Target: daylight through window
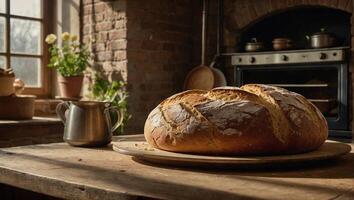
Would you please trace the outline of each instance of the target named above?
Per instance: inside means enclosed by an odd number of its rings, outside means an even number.
[[[45,27],[44,18],[45,16],[43,11],[45,0],[0,0],[0,68],[11,68],[15,71],[16,77],[22,79],[25,83],[27,88],[37,89],[41,89],[45,83],[43,82],[44,74],[43,70],[45,61],[43,54],[44,50],[43,45],[43,38]]]

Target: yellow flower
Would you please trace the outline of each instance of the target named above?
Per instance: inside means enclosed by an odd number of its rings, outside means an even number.
[[[70,38],[70,34],[68,32],[64,32],[63,34],[62,32],[62,40],[65,41],[69,40]]]
[[[76,35],[72,35],[71,40],[72,41],[76,41],[78,38],[78,36]]]
[[[51,34],[47,35],[47,37],[45,38],[45,42],[48,44],[53,44],[56,40],[57,39],[56,35],[52,34]]]

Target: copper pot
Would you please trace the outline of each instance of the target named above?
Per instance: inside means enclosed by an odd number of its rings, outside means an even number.
[[[287,38],[275,38],[275,40],[274,38],[272,42],[273,44],[273,49],[276,50],[284,50],[291,49],[293,46],[292,40],[291,40]]]

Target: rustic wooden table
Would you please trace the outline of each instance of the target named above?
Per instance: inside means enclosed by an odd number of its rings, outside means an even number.
[[[290,166],[286,168],[246,169],[202,169],[159,166],[135,161],[130,157],[113,151],[111,146],[103,148],[75,148],[63,143],[25,146],[0,149],[0,182],[8,185],[49,195],[69,199],[135,199],[139,197],[148,197],[166,199],[219,199],[335,199],[354,199],[354,151],[347,155],[337,160],[323,162],[308,166]]]

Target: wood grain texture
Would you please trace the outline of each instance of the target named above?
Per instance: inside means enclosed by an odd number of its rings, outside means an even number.
[[[206,168],[202,169],[192,168],[172,168],[137,162],[130,157],[113,151],[111,146],[96,149],[72,147],[64,143],[27,146],[0,149],[0,182],[6,184],[29,190],[67,199],[135,199],[139,196],[167,199],[293,199],[354,199],[354,151],[339,159],[319,163],[309,166],[300,166],[294,165],[284,169],[274,168],[244,169],[228,169]]]

